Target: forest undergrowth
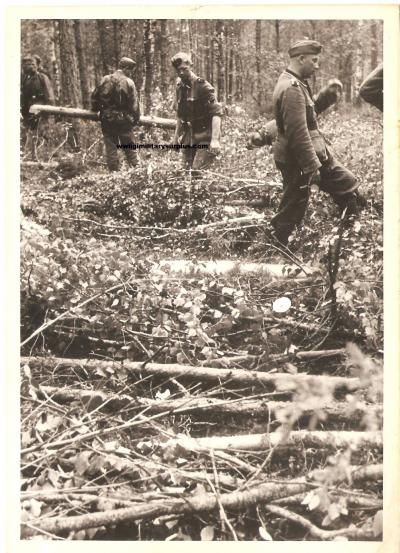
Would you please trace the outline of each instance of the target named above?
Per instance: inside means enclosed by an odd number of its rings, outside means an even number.
[[[382,442],[383,314],[382,310],[383,240],[382,129],[380,118],[368,109],[347,113],[330,112],[320,124],[342,163],[357,175],[367,205],[353,226],[344,226],[327,194],[312,189],[308,213],[285,252],[270,243],[263,229],[279,204],[281,182],[269,148],[247,150],[245,137],[257,124],[249,123],[241,107],[231,108],[224,122],[223,154],[203,180],[181,174],[178,152],[142,150],[140,167],[109,174],[93,148],[86,154],[86,171],[68,180],[55,170],[21,167],[21,236],[22,536],[36,539],[235,540],[380,539],[382,506]],[[143,142],[166,142],[166,136],[160,130],[142,136]],[[88,124],[92,142],[99,138],[95,124]],[[262,208],[254,207],[253,200],[261,200]]]

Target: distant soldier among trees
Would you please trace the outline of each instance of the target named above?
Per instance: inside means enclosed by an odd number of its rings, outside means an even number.
[[[119,63],[119,67],[114,73],[104,76],[102,80],[92,93],[92,110],[99,113],[105,146],[107,167],[111,171],[118,171],[119,165],[117,145],[128,145],[134,143],[133,129],[140,119],[140,110],[138,96],[135,85],[131,77],[136,64],[131,58],[123,57]],[[134,168],[139,162],[137,149],[123,148],[128,165]]]
[[[23,127],[21,135],[21,143],[24,148],[29,137],[31,141],[31,150],[32,160],[36,157],[36,149],[38,141],[40,137],[47,138],[47,124],[46,117],[32,114],[28,111],[33,104],[48,104],[52,105],[55,103],[53,90],[51,82],[48,76],[43,71],[39,70],[35,56],[28,55],[22,58],[22,67],[20,97],[20,105]]]
[[[217,102],[215,91],[210,83],[196,75],[192,70],[192,61],[188,54],[181,52],[172,57],[171,62],[178,76],[176,88],[176,101],[175,106],[177,113],[177,121],[173,143],[191,147],[182,148],[183,164],[185,169],[191,169],[198,175],[200,170],[208,169],[220,151],[221,118],[223,114],[221,104]],[[195,148],[201,145],[209,148]]]

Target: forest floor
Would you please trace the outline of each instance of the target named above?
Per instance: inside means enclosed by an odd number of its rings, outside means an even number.
[[[196,180],[180,172],[180,155],[175,152],[142,150],[140,167],[111,174],[88,153],[89,168],[80,176],[64,180],[57,171],[21,167],[21,281],[22,537],[43,539],[158,540],[282,540],[380,539],[382,510],[383,242],[382,127],[380,117],[370,110],[328,114],[320,124],[341,162],[358,176],[367,205],[357,221],[346,229],[327,195],[313,189],[306,218],[285,252],[269,242],[263,228],[278,206],[281,191],[280,178],[268,148],[247,151],[244,138],[255,127],[239,109],[224,121],[223,155],[205,179]],[[143,142],[167,142],[165,135],[154,130]],[[250,207],[254,199],[263,199],[263,210]]]

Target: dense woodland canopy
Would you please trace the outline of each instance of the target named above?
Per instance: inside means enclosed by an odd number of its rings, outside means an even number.
[[[192,53],[195,71],[216,86],[219,99],[226,104],[243,104],[254,116],[271,111],[271,95],[276,78],[286,62],[288,46],[296,39],[306,37],[318,40],[324,45],[322,64],[313,84],[318,88],[334,76],[343,82],[346,102],[356,101],[358,88],[364,77],[382,60],[382,22],[373,20],[221,20],[189,19],[175,20],[123,19],[69,20],[22,20],[22,53],[36,53],[42,58],[42,64],[52,78],[58,103],[65,105],[89,107],[91,91],[102,76],[114,69],[121,55],[129,56],[137,62],[135,81],[141,95],[142,113],[164,115],[171,113],[175,76],[170,65],[170,57],[179,50]]]

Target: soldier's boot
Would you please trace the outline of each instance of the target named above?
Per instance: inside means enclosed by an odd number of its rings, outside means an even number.
[[[364,197],[357,191],[335,197],[334,199],[339,208],[341,218],[344,214],[345,220],[347,225],[351,225],[365,207],[367,203]]]
[[[124,151],[126,160],[129,166],[132,167],[136,167],[139,163],[139,156],[137,150],[133,149],[125,149]]]
[[[258,243],[250,247],[249,253],[261,253],[265,254],[269,249],[270,251],[274,248],[276,254],[276,248],[284,250],[284,251],[288,249],[288,239],[290,234],[282,230],[280,232],[270,223],[268,223],[263,230],[261,243]]]

